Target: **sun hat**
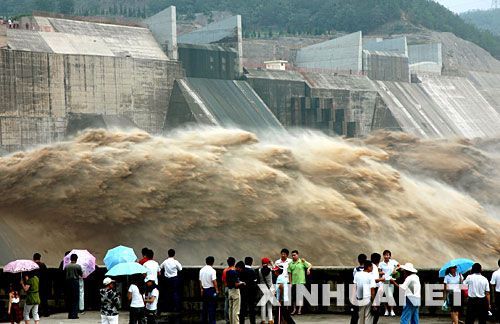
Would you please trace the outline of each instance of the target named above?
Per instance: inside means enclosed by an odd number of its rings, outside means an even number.
[[[106,277],[103,281],[103,285],[107,286],[108,285],[113,282],[115,282],[115,281],[108,277]]]
[[[412,263],[407,263],[405,264],[400,266],[401,269],[414,273],[417,273],[418,272],[414,267]]]

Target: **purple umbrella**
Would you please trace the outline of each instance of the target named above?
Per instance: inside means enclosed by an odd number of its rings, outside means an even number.
[[[86,250],[82,250],[74,249],[69,254],[64,257],[63,262],[63,269],[65,269],[67,265],[71,263],[70,256],[75,253],[78,257],[77,264],[79,264],[82,268],[83,274],[83,278],[87,278],[89,275],[95,271],[96,263],[96,259],[90,252]]]
[[[18,273],[27,272],[35,270],[39,268],[38,264],[31,260],[18,260],[10,262],[6,265],[5,266],[3,270],[5,272],[14,273]]]

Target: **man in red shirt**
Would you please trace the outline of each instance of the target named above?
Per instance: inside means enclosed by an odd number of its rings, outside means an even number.
[[[227,260],[228,267],[223,270],[222,276],[222,280],[224,287],[224,295],[225,299],[224,310],[225,319],[226,323],[229,323],[229,291],[227,283],[227,272],[231,270],[236,270],[235,265],[236,261],[234,257],[229,257]]]
[[[146,255],[148,254],[149,249],[146,247],[144,247],[141,252],[142,253],[142,257],[138,262],[139,264],[144,265],[144,263],[145,263],[150,260]]]

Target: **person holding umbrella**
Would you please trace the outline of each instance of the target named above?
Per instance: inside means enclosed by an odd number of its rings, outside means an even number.
[[[459,314],[461,310],[461,300],[460,302],[461,294],[461,285],[463,281],[463,277],[457,270],[457,265],[449,267],[444,279],[444,286],[445,298],[450,308],[450,313],[453,324],[459,324]],[[460,299],[457,301],[456,299]]]
[[[144,291],[143,286],[143,280],[144,280],[142,275],[133,275],[131,279],[132,283],[129,287],[128,294],[128,299],[130,302],[130,311],[129,324],[145,324],[145,314],[144,312],[145,308],[145,304],[143,296]]]
[[[27,295],[26,299],[23,313],[25,322],[27,324],[30,322],[30,314],[31,312],[35,324],[38,324],[39,322],[38,308],[40,304],[39,287],[39,278],[31,272],[24,275],[24,280],[21,280],[21,284],[23,288]]]
[[[70,263],[66,265],[65,269],[66,289],[67,294],[66,297],[66,304],[68,307],[68,319],[78,319],[79,302],[80,294],[80,285],[79,281],[83,275],[83,271],[81,266],[77,263],[78,259],[78,255],[74,253],[70,255]]]
[[[108,277],[106,277],[103,281],[104,288],[100,289],[101,305],[101,324],[118,324],[119,320],[119,314],[118,310],[121,305],[120,297],[119,293],[115,289],[115,281]]]

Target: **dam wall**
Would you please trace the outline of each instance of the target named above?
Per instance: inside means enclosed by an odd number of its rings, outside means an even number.
[[[59,54],[10,50],[0,50],[0,97],[4,100],[0,100],[0,145],[4,150],[12,151],[38,144],[46,144],[62,140],[66,130],[68,113],[83,113],[126,116],[139,127],[151,133],[159,133],[163,128],[168,103],[174,79],[183,75],[182,69],[178,61],[154,60],[101,56]]]
[[[376,81],[381,96],[404,131],[420,137],[463,137],[467,138],[484,137],[492,137],[498,135],[500,124],[500,116],[497,112],[468,79],[460,77],[421,77],[421,83],[415,84],[395,82]]]

